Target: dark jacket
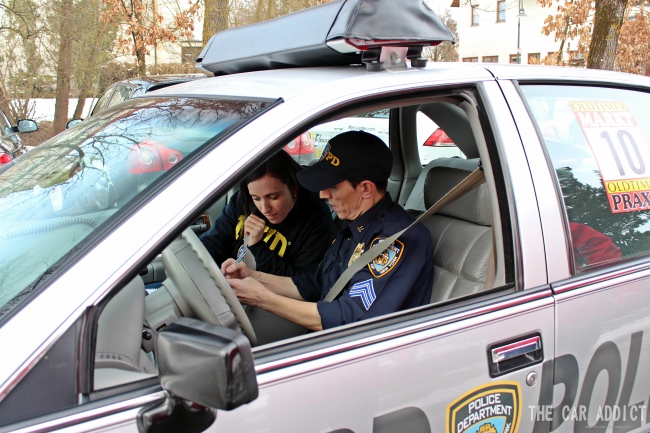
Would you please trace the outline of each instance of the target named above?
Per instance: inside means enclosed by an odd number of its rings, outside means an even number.
[[[374,260],[354,275],[341,295],[331,303],[323,301],[330,289],[349,265],[353,253],[357,256],[385,238],[389,237],[410,225],[414,219],[398,204],[393,202],[388,194],[355,221],[344,221],[336,240],[326,253],[316,272],[291,277],[304,301],[316,302],[322,325],[325,329],[430,303],[433,281],[433,248],[428,230],[419,223],[407,231]]]
[[[301,190],[298,200],[283,222],[277,225],[267,222],[263,239],[248,249],[255,256],[256,270],[276,275],[289,276],[314,271],[322,259],[325,252],[337,235],[329,207],[319,198],[317,193],[311,193],[305,190]],[[236,258],[243,245],[245,215],[240,199],[240,192],[236,192],[228,203],[209,231],[199,237],[219,266],[229,258]]]

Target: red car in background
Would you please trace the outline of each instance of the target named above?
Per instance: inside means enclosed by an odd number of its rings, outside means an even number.
[[[17,125],[12,125],[5,113],[0,109],[0,172],[17,157],[26,152],[27,150],[22,141],[17,133],[26,133],[33,132],[38,130],[38,126],[36,122],[30,119],[22,119],[18,120]]]

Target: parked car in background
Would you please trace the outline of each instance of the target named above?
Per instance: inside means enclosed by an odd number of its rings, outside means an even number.
[[[190,81],[206,78],[206,74],[199,73],[195,74],[176,74],[158,75],[136,78],[125,80],[115,83],[108,87],[100,97],[91,112],[90,116],[93,116],[124,101],[170,86]],[[303,133],[285,146],[285,150],[299,163],[303,165],[307,165],[315,159],[315,154],[313,142],[309,133]],[[73,126],[81,121],[81,119],[73,119],[68,123],[68,127]]]
[[[90,114],[92,116],[123,101],[145,94],[145,93],[180,83],[206,78],[206,74],[197,73],[195,74],[175,74],[155,75],[144,77],[133,78],[117,82],[108,87],[102,94],[93,108]]]
[[[1,167],[10,163],[17,157],[24,153],[29,149],[23,143],[18,133],[26,133],[38,131],[38,126],[36,122],[30,119],[22,119],[18,120],[17,125],[12,125],[4,111],[0,110],[0,171]]]

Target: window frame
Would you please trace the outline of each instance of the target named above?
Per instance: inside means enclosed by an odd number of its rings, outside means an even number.
[[[474,6],[471,6],[471,21],[470,19],[471,26],[479,26],[480,22],[480,20],[478,12],[478,7]]]
[[[506,5],[505,0],[497,0],[496,15],[496,22],[499,23],[506,22]]]

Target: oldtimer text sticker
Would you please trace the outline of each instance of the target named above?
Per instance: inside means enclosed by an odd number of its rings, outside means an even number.
[[[625,102],[574,101],[569,103],[591,147],[599,168],[603,183],[607,193],[612,213],[630,212],[650,209],[650,174],[648,168],[650,161],[650,149],[633,115]]]
[[[519,382],[511,381],[502,381],[485,384],[471,390],[450,404],[447,409],[446,433],[516,433],[518,428],[521,416],[521,395]]]

